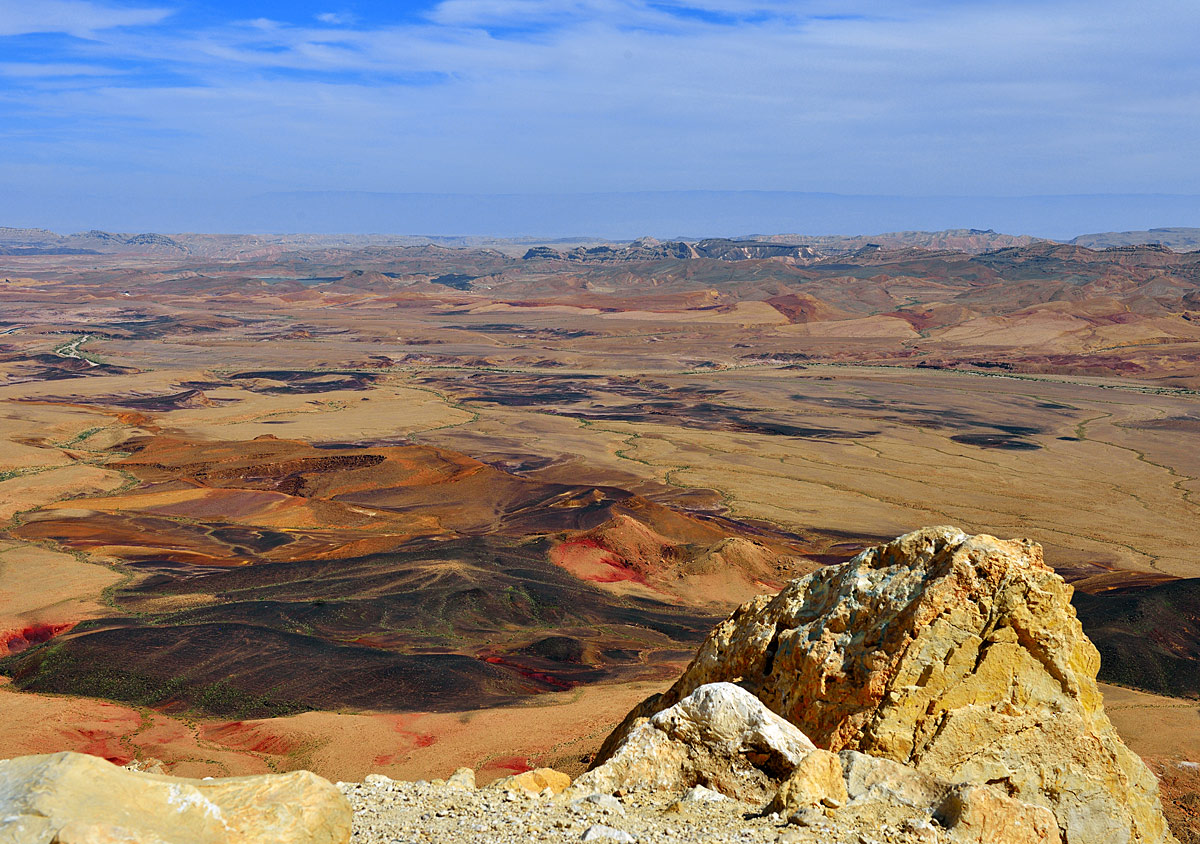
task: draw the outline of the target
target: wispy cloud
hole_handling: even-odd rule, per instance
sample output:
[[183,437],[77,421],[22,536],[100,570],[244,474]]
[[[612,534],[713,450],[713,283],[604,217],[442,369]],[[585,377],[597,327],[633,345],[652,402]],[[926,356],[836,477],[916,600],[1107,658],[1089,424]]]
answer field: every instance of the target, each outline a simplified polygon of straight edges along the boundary
[[171,14],[167,8],[125,7],[113,6],[82,0],[0,0],[0,37],[39,33],[61,33],[87,39],[102,31],[122,27],[158,24]]
[[[1146,0],[1134,14],[1121,0],[984,0],[966,3],[943,0],[443,0],[403,19],[359,17],[335,9],[294,21],[258,16],[252,4],[224,21],[186,25],[163,9],[50,0],[35,4],[0,0],[0,68],[1,158],[13,166],[0,175],[30,185],[53,177],[31,165],[57,161],[67,183],[102,194],[118,184],[156,190],[352,189],[481,192],[719,188],[788,189],[862,193],[1200,192],[1194,139],[1200,136],[1200,59],[1191,41],[1200,24],[1200,5],[1191,0]],[[44,34],[36,45],[21,38]]]
[[355,15],[345,12],[324,12],[316,15],[315,18],[318,22],[333,26],[347,26],[356,22],[357,18]]
[[8,77],[16,79],[25,79],[108,76],[118,75],[122,72],[107,65],[94,64],[26,62],[0,62],[0,77]]

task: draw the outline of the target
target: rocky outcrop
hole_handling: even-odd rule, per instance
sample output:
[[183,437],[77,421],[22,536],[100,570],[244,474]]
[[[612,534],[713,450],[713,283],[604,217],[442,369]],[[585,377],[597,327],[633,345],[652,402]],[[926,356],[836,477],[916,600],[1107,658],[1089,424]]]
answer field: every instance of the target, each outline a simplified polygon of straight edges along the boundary
[[168,844],[347,844],[351,833],[352,812],[348,801],[331,783],[305,770],[284,774],[196,780],[129,771],[94,756],[65,752],[0,761],[0,842],[27,844]]
[[748,692],[727,682],[704,685],[676,705],[638,722],[610,759],[579,778],[573,792],[587,795],[574,801],[621,805],[609,794],[676,794],[685,790],[667,812],[685,812],[693,803],[735,799],[764,807],[762,812],[795,825],[849,829],[865,826],[882,829],[907,822],[930,825],[935,820],[959,844],[1061,844],[1058,826],[1051,810],[1026,803],[987,785],[954,785],[897,762],[852,751],[836,754],[815,747],[801,732],[766,708]]
[[785,816],[813,807],[839,808],[849,801],[842,765],[838,756],[827,751],[816,749],[803,758],[786,780],[782,784],[766,810]]
[[517,792],[533,795],[540,795],[545,793],[558,794],[566,790],[571,784],[571,778],[566,774],[551,768],[538,768],[493,781],[488,787],[493,789]]
[[[1026,540],[1002,541],[989,536],[969,536],[951,527],[922,529],[866,551],[850,561],[793,581],[778,596],[763,596],[746,603],[709,635],[690,666],[670,690],[639,705],[603,746],[596,764],[616,757],[628,737],[656,713],[667,711],[706,684],[734,681],[829,751],[853,750],[899,763],[941,783],[996,786],[997,795],[1050,810],[1066,844],[1173,842],[1161,812],[1156,781],[1143,763],[1123,746],[1106,717],[1095,681],[1100,658],[1080,627],[1070,604],[1071,588],[1043,562],[1040,546]],[[947,814],[970,828],[986,808]],[[1035,817],[1025,825],[1040,835]],[[979,804],[996,808],[990,796]]]
[[1000,793],[997,789],[986,786],[963,784],[952,789],[944,796],[935,815],[940,824],[953,833],[956,844],[1060,844],[1061,838],[1055,816],[1047,807],[1031,805]]
[[947,784],[922,773],[914,768],[886,759],[866,755],[856,751],[844,750],[839,755],[848,796],[852,802],[895,802],[915,808],[930,807],[938,805],[947,788]]
[[581,776],[573,787],[578,791],[608,793],[643,789],[678,794],[698,784],[740,800],[760,802],[769,797],[815,747],[797,728],[769,710],[754,696],[731,683],[715,683],[698,688],[678,703],[635,724],[609,760]]

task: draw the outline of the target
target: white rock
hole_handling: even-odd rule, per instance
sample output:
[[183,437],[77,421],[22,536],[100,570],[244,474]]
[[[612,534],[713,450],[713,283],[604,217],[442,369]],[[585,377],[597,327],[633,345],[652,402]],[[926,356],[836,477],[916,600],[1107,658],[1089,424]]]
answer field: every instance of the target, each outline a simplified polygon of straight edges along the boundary
[[650,723],[676,740],[691,744],[701,743],[721,749],[730,754],[745,753],[762,753],[779,756],[784,764],[793,767],[816,746],[797,728],[764,706],[760,700],[740,687],[730,683],[721,682],[701,686],[677,704],[653,716]]
[[621,815],[625,815],[625,809],[621,801],[611,795],[600,793],[594,793],[570,802],[572,807],[588,808],[590,806],[607,812]]
[[704,782],[731,796],[747,802],[761,801],[771,794],[805,756],[816,748],[798,728],[769,710],[760,700],[734,684],[721,682],[701,686],[678,703],[638,723],[604,764],[582,775],[574,785],[581,793],[650,790],[680,792]]
[[690,788],[679,798],[679,802],[686,803],[723,802],[731,799],[725,795],[701,785],[697,785]]
[[580,840],[584,842],[597,841],[614,841],[620,844],[633,844],[637,839],[629,833],[609,826],[597,824],[587,828],[582,835]]
[[461,767],[454,772],[449,778],[446,783],[447,787],[469,790],[475,790],[476,786],[476,780],[475,771],[468,767]]

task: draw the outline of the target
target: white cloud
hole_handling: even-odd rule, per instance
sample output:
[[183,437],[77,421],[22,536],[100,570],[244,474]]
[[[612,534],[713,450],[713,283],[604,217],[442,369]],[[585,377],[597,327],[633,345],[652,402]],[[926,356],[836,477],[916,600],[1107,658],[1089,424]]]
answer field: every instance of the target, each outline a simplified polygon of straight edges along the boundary
[[18,79],[109,76],[116,75],[122,72],[106,65],[69,63],[13,62],[0,62],[0,76]]
[[133,8],[109,6],[84,0],[0,0],[0,36],[7,36],[40,33],[61,33],[86,38],[93,37],[97,32],[122,27],[139,26],[159,23],[171,15],[171,10],[163,8]]
[[315,15],[315,19],[320,22],[333,26],[347,26],[355,23],[357,17],[348,13],[326,12]]
[[[20,65],[0,94],[0,116],[9,102],[44,122],[34,146],[0,138],[0,159],[21,162],[54,158],[114,179],[133,177],[240,192],[258,189],[343,189],[478,192],[732,188],[809,190],[872,194],[1200,192],[1192,139],[1200,136],[1200,63],[1190,37],[1200,26],[1200,3],[1150,0],[1131,13],[1121,0],[851,3],[750,0],[446,0],[417,22],[378,24],[319,15],[309,26],[275,21],[236,22],[197,31],[104,29],[82,54],[45,57],[50,67],[151,67],[168,78],[78,79],[51,91],[19,81]],[[667,5],[744,17],[739,22],[668,13]]]

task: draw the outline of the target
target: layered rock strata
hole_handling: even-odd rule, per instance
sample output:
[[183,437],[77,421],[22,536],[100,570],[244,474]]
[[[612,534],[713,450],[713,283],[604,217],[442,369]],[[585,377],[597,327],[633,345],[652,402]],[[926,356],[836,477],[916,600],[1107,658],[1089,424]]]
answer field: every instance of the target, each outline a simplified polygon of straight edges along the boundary
[[[1071,588],[1043,562],[1041,546],[1026,540],[1003,541],[986,535],[969,536],[951,526],[921,529],[793,582],[777,595],[751,599],[712,631],[681,678],[667,692],[644,701],[607,740],[594,764],[603,766],[653,716],[671,708],[708,683],[737,683],[827,751],[852,750],[898,762],[940,783],[991,786],[995,795],[1050,810],[1066,844],[1173,842],[1162,814],[1156,781],[1144,764],[1121,743],[1105,714],[1095,679],[1100,660],[1070,606]],[[946,816],[957,823],[978,824],[979,806],[997,804],[989,794]]]

